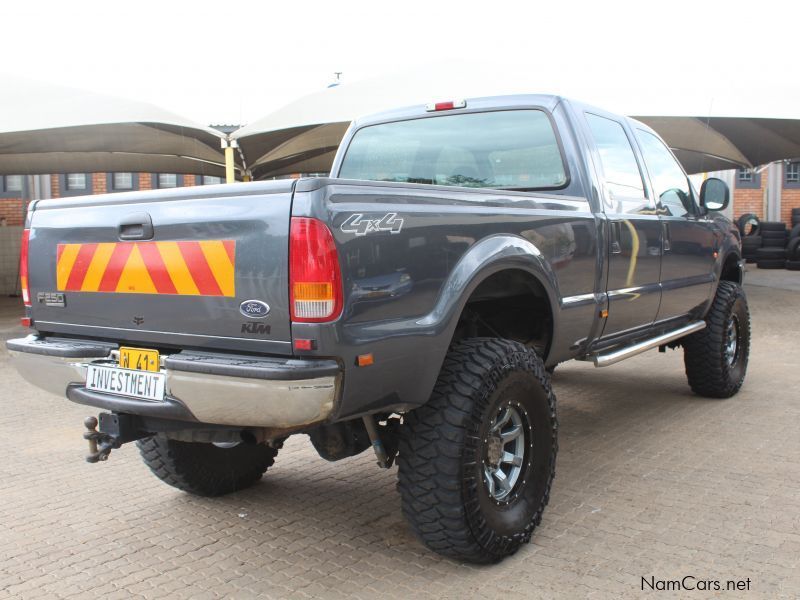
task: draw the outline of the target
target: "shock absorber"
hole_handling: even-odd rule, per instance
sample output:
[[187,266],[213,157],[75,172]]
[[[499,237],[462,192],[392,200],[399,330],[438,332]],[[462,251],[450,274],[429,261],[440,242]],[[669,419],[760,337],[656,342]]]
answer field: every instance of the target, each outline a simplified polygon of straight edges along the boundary
[[362,418],[374,451],[378,460],[377,463],[379,467],[389,469],[392,465],[394,456],[390,457],[388,454],[380,437],[378,429],[373,416],[371,415],[367,415]]

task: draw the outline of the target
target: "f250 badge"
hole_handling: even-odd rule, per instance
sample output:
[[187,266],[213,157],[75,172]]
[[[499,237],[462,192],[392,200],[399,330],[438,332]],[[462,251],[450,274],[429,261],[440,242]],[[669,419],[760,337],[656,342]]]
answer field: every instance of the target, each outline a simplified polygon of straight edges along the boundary
[[388,231],[392,234],[396,234],[400,233],[404,222],[403,218],[397,216],[397,213],[387,213],[381,217],[373,218],[364,218],[364,215],[356,213],[347,218],[340,227],[341,231],[345,233],[352,233],[358,236],[364,236],[370,233]]
[[53,307],[65,307],[66,305],[65,294],[60,292],[38,292],[37,297],[38,303]]

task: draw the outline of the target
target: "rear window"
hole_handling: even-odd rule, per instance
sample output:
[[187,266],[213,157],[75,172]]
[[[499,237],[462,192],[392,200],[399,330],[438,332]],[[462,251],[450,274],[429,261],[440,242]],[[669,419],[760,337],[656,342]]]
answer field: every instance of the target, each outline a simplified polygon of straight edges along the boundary
[[521,189],[549,189],[563,187],[567,182],[566,172],[554,129],[548,116],[540,110],[527,109],[481,113],[455,114],[368,126],[356,132],[343,159],[339,178],[429,184],[479,188]]

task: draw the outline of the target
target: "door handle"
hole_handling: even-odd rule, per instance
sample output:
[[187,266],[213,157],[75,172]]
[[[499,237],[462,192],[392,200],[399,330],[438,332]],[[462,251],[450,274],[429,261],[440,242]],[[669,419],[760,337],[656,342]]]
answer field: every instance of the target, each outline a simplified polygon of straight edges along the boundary
[[611,221],[610,224],[610,250],[611,254],[622,254],[621,241],[621,230],[619,221]]
[[664,253],[671,251],[671,236],[669,223],[664,222],[663,225],[664,239],[663,243]]
[[123,218],[120,222],[118,228],[118,237],[122,240],[147,240],[152,239],[154,235],[154,231],[151,216],[147,213],[133,213]]

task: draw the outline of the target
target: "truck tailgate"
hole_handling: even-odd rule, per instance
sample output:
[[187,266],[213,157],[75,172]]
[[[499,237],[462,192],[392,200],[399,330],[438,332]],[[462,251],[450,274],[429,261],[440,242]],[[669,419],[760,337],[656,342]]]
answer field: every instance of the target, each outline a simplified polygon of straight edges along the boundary
[[51,200],[36,204],[30,222],[29,273],[34,327],[41,332],[74,335],[152,346],[212,348],[291,354],[290,319],[288,309],[288,241],[293,181],[274,181]]

